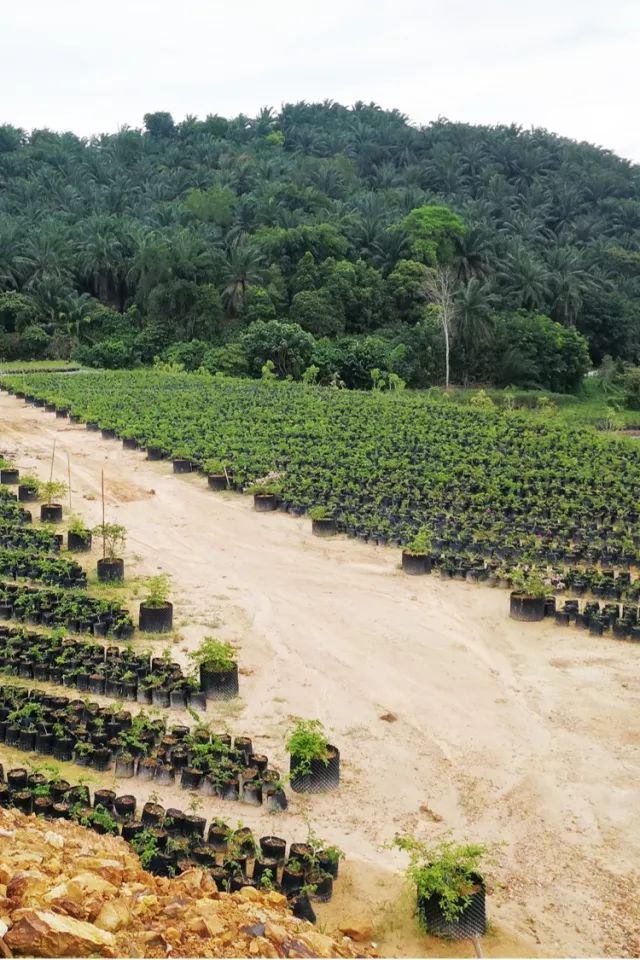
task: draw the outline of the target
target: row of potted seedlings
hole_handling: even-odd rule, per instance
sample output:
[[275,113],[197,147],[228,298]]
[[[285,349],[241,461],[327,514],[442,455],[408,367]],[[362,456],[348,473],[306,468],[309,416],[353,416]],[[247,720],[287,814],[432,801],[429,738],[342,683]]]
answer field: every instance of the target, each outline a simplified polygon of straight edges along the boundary
[[62,557],[43,554],[32,548],[21,548],[0,546],[0,576],[11,576],[15,579],[24,578],[62,587],[77,588],[86,587],[87,579],[84,569],[75,561]]
[[[27,399],[32,401],[36,393],[72,408],[76,420],[84,418],[111,435],[172,457],[181,464],[205,466],[212,453],[225,458],[225,482],[237,489],[269,469],[286,470],[281,506],[301,513],[332,499],[339,506],[334,520],[348,533],[382,543],[407,543],[422,524],[441,531],[443,540],[475,542],[480,553],[514,552],[508,559],[523,563],[523,551],[537,563],[555,563],[569,547],[573,554],[595,562],[610,558],[621,565],[633,563],[638,553],[637,458],[629,446],[599,443],[591,434],[573,431],[568,426],[501,414],[426,402],[417,407],[410,396],[391,406],[371,398],[350,397],[347,409],[339,398],[314,397],[293,387],[275,394],[240,383],[224,390],[186,377],[178,382],[147,373],[101,374],[101,390],[89,392],[83,379],[37,377]],[[15,380],[4,379],[11,392],[25,395]],[[591,480],[594,469],[602,482],[595,488]],[[251,432],[246,429],[248,408]],[[293,422],[296,430],[282,429]]]
[[[10,675],[77,688],[80,692],[106,696],[161,708],[194,709],[205,710],[207,700],[227,700],[238,693],[238,668],[230,644],[207,637],[191,655],[194,665],[194,673],[185,675],[181,666],[173,661],[168,646],[160,657],[152,657],[150,653],[111,645],[105,646],[97,641],[67,637],[62,629],[48,634],[0,624],[0,670]],[[107,624],[103,621],[101,625],[106,632]]]
[[582,603],[576,599],[568,599],[563,603],[561,608],[554,611],[555,622],[561,626],[566,626],[572,623],[579,628],[588,630],[591,635],[600,636],[610,631],[613,636],[619,639],[629,639],[636,642],[640,642],[640,632],[639,611],[636,605],[621,604],[610,602],[602,605],[597,601],[587,601]]
[[38,552],[49,554],[58,554],[63,544],[62,536],[54,533],[46,528],[33,528],[20,523],[0,520],[0,546],[5,548],[24,549],[31,549]]
[[61,588],[43,588],[11,582],[0,582],[0,620],[16,619],[33,625],[40,624],[51,627],[64,627],[74,633],[90,632],[97,635],[112,634],[121,640],[132,636],[134,626],[128,610],[119,606],[116,602],[92,597],[77,589]]
[[174,876],[195,866],[207,870],[221,890],[233,892],[247,886],[283,892],[291,901],[295,915],[316,920],[310,901],[328,902],[331,898],[342,852],[311,834],[305,842],[287,844],[286,840],[275,836],[256,838],[250,828],[242,826],[232,828],[219,818],[209,822],[198,814],[198,797],[191,801],[190,810],[163,807],[154,793],[139,811],[134,795],[118,795],[110,789],[96,789],[91,799],[89,788],[85,784],[73,785],[54,770],[54,776],[47,778],[44,773],[18,768],[8,769],[5,780],[3,767],[0,763],[0,806],[16,808],[22,812],[53,820],[72,820],[100,834],[121,835],[138,854],[144,868],[159,876]]
[[251,738],[243,736],[233,739],[227,734],[213,735],[207,726],[200,724],[191,729],[183,724],[168,728],[164,721],[149,717],[144,710],[134,715],[117,707],[101,708],[98,704],[51,695],[43,691],[14,686],[0,687],[0,741],[14,748],[53,757],[59,761],[70,761],[102,771],[108,770],[115,762],[115,776],[122,778],[137,777],[165,784],[178,783],[182,788],[226,800],[239,800],[258,807],[264,802],[273,810],[286,809],[287,801],[278,771],[268,767],[267,755],[254,753]]
[[[431,572],[432,567],[439,569],[441,577],[487,583],[492,586],[507,583],[506,561],[521,561],[524,552],[531,563],[586,562],[616,563],[625,569],[635,562],[640,544],[619,534],[620,548],[615,547],[615,539],[607,528],[606,515],[592,517],[589,530],[579,524],[569,525],[557,544],[548,520],[541,519],[534,526],[511,517],[498,544],[484,534],[495,525],[495,518],[489,515],[484,525],[480,521],[471,533],[448,511],[434,513],[432,524],[434,535],[425,547],[425,528],[420,528],[403,549],[402,565],[405,572],[416,574]],[[340,531],[358,537],[362,532],[349,523],[348,510],[343,501],[339,510],[323,505],[297,508],[281,498],[281,485],[275,475],[246,488],[234,479],[232,468],[221,460],[194,461],[185,455],[173,459],[174,473],[184,473],[197,469],[206,473],[210,489],[233,489],[253,492],[255,509],[262,512],[280,507],[296,513],[308,513],[312,521],[312,532],[318,536],[330,536]],[[156,460],[169,457],[169,450],[151,446],[147,450],[147,458]],[[140,446],[135,437],[122,437],[124,446],[134,450]],[[391,522],[400,506],[391,498],[387,504]],[[381,536],[375,542],[401,544],[402,536],[393,538]],[[115,438],[119,433],[113,428],[105,428],[101,431],[106,438]],[[602,530],[607,534],[601,546],[597,546]],[[101,429],[98,423],[88,422],[89,429]],[[605,583],[601,589],[615,589]],[[636,590],[640,596],[640,582]],[[634,588],[627,586],[627,594]],[[367,533],[364,539],[373,539]],[[588,590],[588,580],[583,587]]]

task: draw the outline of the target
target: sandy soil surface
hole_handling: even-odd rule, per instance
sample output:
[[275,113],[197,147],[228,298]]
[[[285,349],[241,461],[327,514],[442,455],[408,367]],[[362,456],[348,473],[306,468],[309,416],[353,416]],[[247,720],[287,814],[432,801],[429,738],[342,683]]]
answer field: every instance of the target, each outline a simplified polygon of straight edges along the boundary
[[[74,510],[92,524],[100,521],[100,476],[104,468],[108,518],[128,527],[127,571],[138,576],[166,570],[172,577],[178,659],[211,631],[238,644],[241,673],[241,701],[208,713],[219,728],[246,735],[284,771],[287,766],[283,742],[291,714],[320,718],[342,753],[342,786],[337,794],[312,799],[293,796],[289,812],[276,816],[205,798],[202,814],[224,816],[291,839],[304,838],[307,819],[318,833],[345,848],[349,862],[335,900],[320,917],[328,926],[355,902],[377,915],[380,952],[389,955],[474,955],[471,945],[447,946],[412,932],[410,898],[403,894],[399,877],[404,855],[383,848],[398,831],[434,838],[449,829],[472,840],[501,841],[488,905],[493,931],[485,940],[485,953],[495,956],[639,955],[640,915],[637,904],[640,821],[638,817],[640,718],[640,647],[551,624],[519,624],[509,620],[507,593],[481,586],[404,576],[398,567],[398,552],[341,538],[327,541],[312,537],[309,522],[282,514],[254,514],[251,498],[210,492],[201,476],[172,476],[170,463],[147,463],[142,455],[2,394],[0,398],[1,447],[13,455],[20,467],[48,476],[53,439],[57,439],[55,477],[65,479],[70,454]],[[186,793],[161,790],[165,804],[186,806]],[[124,780],[122,789],[146,797],[152,786]]]

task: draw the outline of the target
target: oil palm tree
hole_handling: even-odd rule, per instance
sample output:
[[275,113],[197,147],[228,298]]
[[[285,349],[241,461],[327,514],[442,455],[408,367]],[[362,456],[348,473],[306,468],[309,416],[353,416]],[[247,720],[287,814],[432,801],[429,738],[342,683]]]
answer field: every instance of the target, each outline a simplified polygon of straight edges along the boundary
[[223,302],[229,316],[236,317],[242,312],[248,289],[261,280],[263,273],[263,259],[260,253],[247,241],[245,237],[241,236],[230,245],[223,270]]

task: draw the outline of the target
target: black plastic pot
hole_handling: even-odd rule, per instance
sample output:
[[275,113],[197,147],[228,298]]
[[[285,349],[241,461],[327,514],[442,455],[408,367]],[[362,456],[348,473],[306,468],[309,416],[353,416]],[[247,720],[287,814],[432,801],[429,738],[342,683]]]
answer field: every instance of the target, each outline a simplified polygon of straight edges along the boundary
[[190,838],[197,838],[203,842],[206,825],[206,818],[197,815],[187,814],[184,817],[182,829],[184,836]]
[[37,489],[31,486],[23,484],[18,485],[18,500],[21,502],[35,502],[38,498],[38,493]]
[[7,771],[7,785],[10,791],[15,792],[25,789],[28,783],[28,773],[26,769],[22,768],[15,768]]
[[209,474],[207,478],[208,486],[211,490],[218,491],[227,490],[227,480],[225,474]]
[[516,620],[529,622],[540,621],[544,619],[546,602],[544,597],[539,598],[513,592],[510,594],[510,617]]
[[181,771],[181,777],[180,784],[183,789],[194,790],[198,788],[202,780],[202,772],[196,768],[184,767]]
[[73,740],[69,737],[62,737],[57,739],[54,738],[53,751],[53,755],[56,760],[64,762],[68,762],[72,760],[73,756]]
[[0,471],[0,483],[8,485],[14,485],[19,483],[19,470],[14,468],[2,468]]
[[102,772],[108,770],[111,765],[111,753],[109,749],[105,747],[96,747],[93,754],[92,765],[95,770]]
[[426,554],[412,554],[406,551],[402,551],[402,568],[404,572],[410,575],[423,575],[431,573],[432,567],[432,557]]
[[128,842],[129,842],[145,830],[145,826],[139,821],[131,821],[123,823],[121,836]]
[[310,760],[310,771],[306,773],[297,772],[301,760],[293,755],[290,756],[290,779],[291,787],[295,792],[315,794],[329,792],[336,789],[339,785],[340,771],[340,751],[334,746],[328,745],[330,756],[327,763],[320,759]]
[[195,710],[206,711],[206,694],[202,691],[189,691],[187,694],[187,706]]
[[282,892],[286,895],[297,893],[302,887],[304,883],[304,871],[301,865],[299,870],[293,870],[289,864],[285,863],[283,870],[281,881],[281,886]]
[[133,778],[135,761],[131,758],[116,757],[115,774],[116,777],[127,778]]
[[141,818],[142,823],[146,826],[156,827],[161,824],[165,814],[164,808],[158,804],[151,802],[146,802],[143,808]]
[[103,439],[114,439],[116,435],[115,429],[111,428],[102,428],[101,433]]
[[306,883],[316,888],[309,896],[315,902],[325,903],[330,901],[333,893],[333,876],[322,873],[316,874],[311,872],[306,879]]
[[191,461],[183,459],[174,459],[173,462],[173,472],[176,474],[183,474],[187,473],[192,472],[192,465]]
[[260,848],[264,859],[275,860],[279,863],[284,863],[286,851],[286,842],[284,839],[272,836],[265,836],[259,839]]
[[29,790],[21,790],[13,794],[13,804],[16,809],[25,814],[31,814],[33,810],[33,797]]
[[255,860],[253,872],[253,879],[257,886],[260,887],[262,877],[266,875],[274,885],[276,883],[280,861],[274,858],[261,858]]
[[173,605],[168,601],[159,606],[151,606],[141,602],[139,609],[139,627],[140,631],[157,633],[170,631],[172,628],[173,612]]
[[122,448],[130,450],[134,450],[139,448],[139,442],[134,438],[130,437],[126,437],[122,439]]
[[208,700],[228,700],[238,695],[239,690],[238,673],[237,663],[227,670],[215,670],[206,664],[200,664],[200,675],[201,687]]
[[170,708],[175,709],[182,710],[186,709],[187,700],[186,695],[186,691],[180,687],[175,687],[170,690]]
[[97,674],[89,676],[88,685],[88,691],[97,695],[104,695],[106,683],[104,676]]
[[136,810],[136,798],[132,795],[123,795],[119,797],[115,797],[113,804],[114,810],[118,817],[127,820],[131,820],[134,818]]
[[243,784],[242,801],[248,805],[261,806],[263,801],[262,792],[262,784],[251,781]]
[[40,518],[43,523],[52,523],[61,522],[63,515],[63,508],[61,504],[42,504],[40,511]]
[[164,765],[159,765],[156,770],[156,782],[169,785],[175,781],[175,772],[170,766]]
[[114,808],[114,803],[116,799],[116,795],[115,792],[106,788],[99,788],[94,793],[93,804],[94,808],[100,805],[108,811],[112,811]]
[[239,794],[240,788],[238,779],[234,777],[230,777],[221,787],[220,793],[222,799],[226,801],[237,801],[239,798]]
[[292,913],[295,918],[305,920],[311,923],[315,923],[317,918],[308,896],[305,894],[300,896],[296,896],[292,899],[291,904]]
[[278,499],[275,494],[254,494],[254,509],[258,512],[267,512],[277,510]]
[[33,812],[36,816],[47,817],[51,816],[53,804],[52,798],[45,796],[39,796],[34,798],[33,807]]
[[312,519],[312,534],[319,537],[330,537],[336,534],[337,532],[336,522],[334,518],[324,518],[320,519]]
[[82,534],[70,531],[67,531],[67,547],[70,552],[81,552],[90,551],[92,544],[92,535],[89,530]]
[[122,581],[124,578],[124,561],[119,558],[112,559],[106,558],[102,558],[97,561],[97,572],[98,580],[102,582],[109,582]]
[[166,688],[154,688],[152,691],[152,703],[154,707],[166,709],[170,709],[170,691]]
[[151,446],[146,448],[147,460],[152,461],[159,461],[164,459],[165,455],[164,451],[160,447]]
[[438,894],[433,894],[427,898],[418,896],[417,903],[418,913],[428,933],[434,936],[455,940],[470,940],[474,937],[483,936],[486,931],[486,913],[484,885],[480,877],[475,877],[476,885],[480,888],[471,894],[469,903],[454,920],[446,919],[440,906],[440,899]]
[[211,848],[218,852],[226,852],[228,845],[228,835],[229,829],[226,824],[219,824],[211,823],[208,830],[207,837],[207,842]]

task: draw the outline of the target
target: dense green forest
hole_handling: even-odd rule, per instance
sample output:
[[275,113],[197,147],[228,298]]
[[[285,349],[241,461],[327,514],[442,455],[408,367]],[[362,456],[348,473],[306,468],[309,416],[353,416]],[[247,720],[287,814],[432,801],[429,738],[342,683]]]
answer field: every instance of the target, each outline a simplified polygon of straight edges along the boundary
[[109,368],[149,363],[157,356],[215,372],[260,376],[266,361],[272,374],[355,387],[406,383],[417,388],[444,382],[448,338],[452,381],[575,390],[588,366],[607,356],[637,364],[640,353],[640,185],[638,168],[605,150],[536,130],[473,126],[440,120],[420,129],[399,112],[358,103],[352,109],[330,102],[288,104],[278,113],[266,108],[256,117],[188,119],[176,124],[168,113],[146,114],[143,130],[126,129],[87,140],[68,133],[0,127],[0,358],[73,358]]

